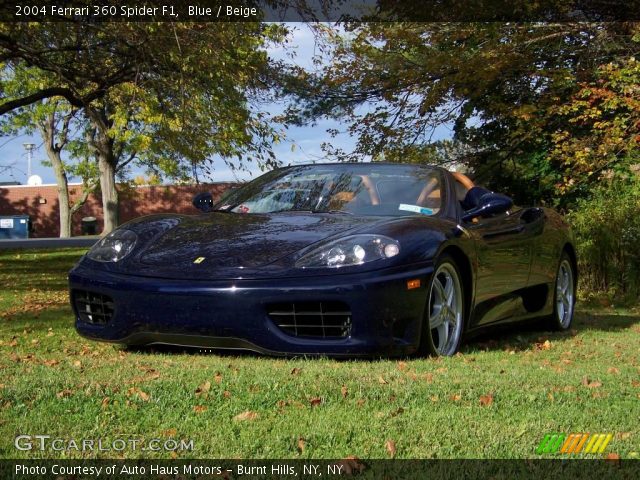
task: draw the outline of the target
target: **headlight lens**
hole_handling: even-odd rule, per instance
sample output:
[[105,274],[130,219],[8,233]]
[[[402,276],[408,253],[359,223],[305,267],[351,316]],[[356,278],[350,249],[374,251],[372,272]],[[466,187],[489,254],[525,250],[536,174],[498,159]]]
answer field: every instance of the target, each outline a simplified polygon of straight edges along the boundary
[[123,229],[118,229],[107,235],[91,248],[86,255],[93,260],[104,262],[118,262],[128,255],[134,249],[137,239],[137,234],[131,230]]
[[400,246],[398,241],[388,237],[380,235],[363,234],[346,237],[326,243],[303,256],[296,263],[296,267],[303,268],[336,268],[346,266],[351,266],[389,258],[397,255],[400,251]]

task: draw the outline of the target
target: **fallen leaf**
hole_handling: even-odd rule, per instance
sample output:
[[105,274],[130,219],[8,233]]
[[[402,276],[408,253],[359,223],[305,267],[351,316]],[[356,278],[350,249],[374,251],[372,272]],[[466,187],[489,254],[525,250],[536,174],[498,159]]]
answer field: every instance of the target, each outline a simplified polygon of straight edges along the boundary
[[146,402],[149,401],[150,397],[150,395],[145,392],[141,390],[138,390],[137,394],[140,399]]
[[170,429],[168,429],[161,432],[163,433],[161,433],[163,437],[172,437],[176,435],[177,434],[177,430],[174,428]]
[[455,394],[451,396],[450,399],[455,402],[456,401],[460,401],[461,399],[461,395],[459,394]]
[[432,395],[431,397],[430,395],[430,400],[433,402],[438,402],[439,398],[437,395]]
[[606,461],[610,461],[614,463],[618,463],[620,462],[620,458],[619,454],[611,452],[612,453],[608,453],[605,458]]
[[432,383],[433,381],[433,375],[431,373],[427,373],[423,376],[427,383]]
[[620,372],[618,368],[614,367],[611,367],[606,371],[610,374],[619,374]]
[[360,474],[365,468],[365,466],[360,460],[357,456],[349,456],[342,460],[341,460],[335,464],[339,469],[339,471],[343,472],[347,475],[353,475],[357,473]]
[[231,392],[230,392],[226,390],[223,393],[224,398],[230,398],[231,396]]
[[304,452],[306,444],[305,440],[303,437],[299,437],[298,439],[297,446],[298,451],[301,455]]
[[401,361],[397,363],[397,366],[400,371],[405,371],[408,367],[406,362],[402,361]]
[[257,419],[260,415],[256,412],[252,411],[245,411],[233,417],[233,420],[240,421],[249,421]]
[[492,405],[493,401],[493,395],[489,394],[485,395],[481,395],[479,401],[481,406],[488,406]]
[[379,383],[384,385],[389,383],[381,376],[380,376],[378,380]]
[[356,403],[359,407],[363,406],[365,404],[365,400],[361,398],[362,399],[358,399]]
[[110,398],[105,396],[101,402],[101,406],[102,408],[106,408],[110,403]]
[[341,394],[343,398],[346,398],[348,395],[348,389],[344,384],[341,388]]
[[544,342],[535,343],[534,345],[537,350],[550,350],[552,347],[552,345],[550,341],[549,340],[545,340]]
[[196,414],[197,412],[197,414],[205,412],[208,408],[207,406],[199,405],[195,405],[193,409]]
[[222,374],[220,372],[216,372],[215,376],[214,377],[214,381],[219,384],[222,380]]
[[203,395],[209,392],[211,387],[211,382],[207,380],[199,386],[196,388],[195,393],[196,397],[202,396]]
[[296,367],[292,369],[290,373],[292,374],[290,375],[297,375],[301,372],[301,368]]
[[59,364],[59,361],[55,359],[50,359],[52,360],[46,360],[42,363],[45,365],[51,367],[55,366]]
[[63,398],[71,396],[73,393],[73,391],[69,389],[64,389],[56,394],[57,397],[59,398]]
[[602,383],[598,381],[593,381],[588,378],[589,377],[584,376],[582,380],[582,385],[583,385],[588,388],[598,388],[602,386]]
[[79,368],[83,367],[82,366],[82,364],[80,360],[76,360],[73,362],[73,366]]
[[394,441],[392,440],[387,440],[385,443],[385,447],[389,454],[392,458],[395,456],[396,452],[396,445]]
[[310,399],[310,405],[313,407],[318,406],[322,403],[322,399],[318,397],[317,397]]

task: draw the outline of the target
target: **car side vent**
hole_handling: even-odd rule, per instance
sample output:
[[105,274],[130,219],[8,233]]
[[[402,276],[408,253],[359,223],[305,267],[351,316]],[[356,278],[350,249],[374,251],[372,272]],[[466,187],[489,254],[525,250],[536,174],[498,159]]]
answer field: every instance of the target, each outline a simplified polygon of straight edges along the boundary
[[269,304],[266,311],[273,322],[286,333],[299,337],[328,338],[345,338],[351,334],[351,311],[345,303],[334,301],[330,302],[298,302]]
[[105,325],[110,321],[114,312],[114,303],[111,297],[101,294],[80,290],[74,290],[72,294],[77,313],[81,321],[92,324]]

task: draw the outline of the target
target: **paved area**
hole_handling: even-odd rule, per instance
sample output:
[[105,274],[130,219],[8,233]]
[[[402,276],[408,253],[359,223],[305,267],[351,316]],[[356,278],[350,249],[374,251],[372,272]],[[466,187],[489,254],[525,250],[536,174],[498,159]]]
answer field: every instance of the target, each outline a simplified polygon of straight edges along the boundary
[[41,238],[19,239],[4,239],[0,240],[0,249],[40,249],[61,248],[90,247],[99,240],[100,236],[81,236],[83,237],[60,238]]

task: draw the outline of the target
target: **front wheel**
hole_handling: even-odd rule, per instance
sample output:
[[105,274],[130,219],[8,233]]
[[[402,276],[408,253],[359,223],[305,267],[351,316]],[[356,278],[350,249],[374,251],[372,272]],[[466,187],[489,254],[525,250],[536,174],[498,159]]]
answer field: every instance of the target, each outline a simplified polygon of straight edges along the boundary
[[560,261],[556,277],[554,297],[554,311],[552,317],[548,320],[552,329],[559,330],[566,330],[570,328],[573,319],[575,302],[576,285],[573,264],[567,253],[563,252]]
[[458,351],[462,335],[464,316],[464,291],[462,287],[461,278],[458,268],[454,260],[449,255],[444,255],[437,262],[434,273],[431,278],[428,291],[429,292],[421,336],[420,353],[437,356],[452,356]]

